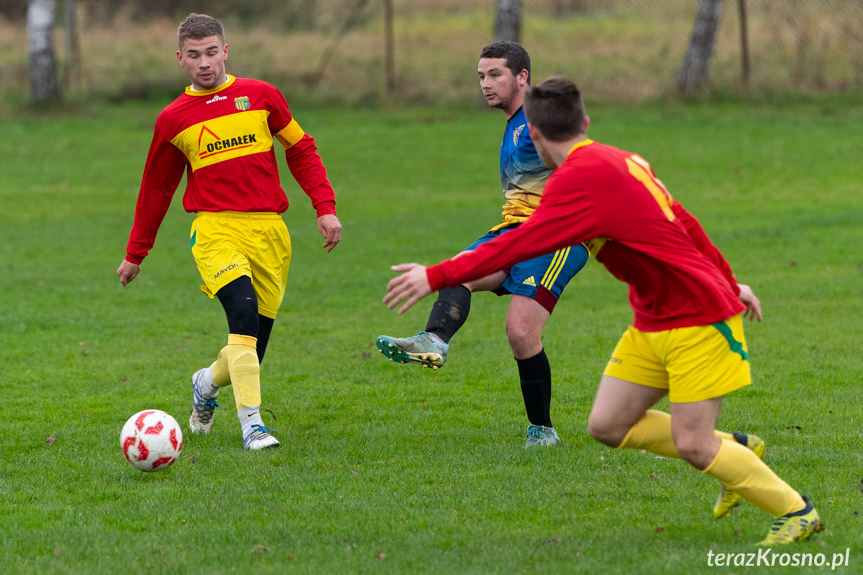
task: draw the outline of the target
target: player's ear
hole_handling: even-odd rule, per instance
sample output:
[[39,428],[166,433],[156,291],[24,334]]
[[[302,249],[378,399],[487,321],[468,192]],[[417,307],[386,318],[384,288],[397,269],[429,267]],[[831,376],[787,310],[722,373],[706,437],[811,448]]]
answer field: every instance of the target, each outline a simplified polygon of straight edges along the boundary
[[585,116],[584,127],[584,128],[583,132],[586,134],[588,130],[590,122],[590,120],[589,116]]

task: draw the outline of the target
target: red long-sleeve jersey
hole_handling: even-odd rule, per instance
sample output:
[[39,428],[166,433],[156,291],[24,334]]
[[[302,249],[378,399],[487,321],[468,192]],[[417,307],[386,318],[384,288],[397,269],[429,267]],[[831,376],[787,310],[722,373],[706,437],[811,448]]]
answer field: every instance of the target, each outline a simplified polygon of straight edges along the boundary
[[305,133],[292,116],[284,97],[273,85],[260,81],[229,76],[228,82],[212,90],[194,91],[189,88],[160,113],[156,121],[136,206],[134,222],[127,247],[126,260],[140,265],[154,244],[156,235],[184,173],[187,181],[183,201],[184,209],[189,212],[207,211],[284,212],[289,206],[288,197],[281,186],[273,143],[276,139],[284,146],[287,164],[294,178],[311,200],[318,216],[335,213],[335,196],[313,138]]
[[629,285],[629,300],[634,313],[634,327],[643,331],[655,331],[709,324],[727,319],[746,309],[738,297],[739,289],[727,261],[712,243],[697,220],[672,198],[646,161],[637,155],[589,140],[575,146],[567,158],[547,181],[539,207],[520,228],[428,269],[427,276],[433,290],[458,285],[512,265],[517,262],[572,245],[587,242],[596,258],[616,277]]

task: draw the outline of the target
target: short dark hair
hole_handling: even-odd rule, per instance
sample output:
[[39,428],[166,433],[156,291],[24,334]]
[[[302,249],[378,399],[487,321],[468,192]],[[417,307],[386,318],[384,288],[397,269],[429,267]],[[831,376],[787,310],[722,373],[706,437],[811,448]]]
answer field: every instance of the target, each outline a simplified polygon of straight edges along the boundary
[[216,35],[220,38],[221,43],[225,44],[225,38],[223,26],[217,19],[205,14],[189,13],[178,28],[178,44],[181,51],[184,41],[189,38],[197,40]]
[[530,57],[528,53],[519,43],[511,41],[499,41],[486,46],[481,50],[480,58],[501,58],[505,59],[505,65],[516,75],[522,70],[528,71],[528,83],[530,83],[531,65]]
[[585,132],[585,108],[581,94],[574,82],[562,76],[554,76],[531,88],[525,93],[524,108],[528,122],[540,130],[543,136],[553,142],[562,142]]

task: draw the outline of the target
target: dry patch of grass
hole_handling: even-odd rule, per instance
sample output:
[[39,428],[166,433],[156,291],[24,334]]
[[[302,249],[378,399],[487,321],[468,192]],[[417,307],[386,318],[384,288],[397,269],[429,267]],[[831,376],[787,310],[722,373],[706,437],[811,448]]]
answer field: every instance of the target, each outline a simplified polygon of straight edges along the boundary
[[[279,18],[251,24],[225,19],[231,53],[229,69],[234,74],[261,78],[277,84],[290,95],[341,104],[394,102],[427,104],[471,101],[477,92],[475,62],[481,47],[492,40],[494,13],[485,3],[438,1],[435,5],[395,2],[394,92],[387,92],[383,14],[378,7],[368,7],[354,28],[341,35],[339,31],[348,13],[328,17],[305,30],[278,29]],[[535,80],[554,74],[569,74],[596,98],[630,101],[674,95],[676,73],[682,63],[694,17],[694,3],[684,0],[657,3],[609,2],[539,2],[525,2],[522,40],[533,56]],[[792,3],[748,2],[748,34],[753,90],[770,92],[851,89],[863,86],[863,5],[825,0]],[[147,97],[159,93],[174,94],[186,79],[174,58],[176,21],[158,18],[142,23],[116,16],[108,27],[81,16],[81,74],[71,78],[66,92],[73,97]],[[741,88],[741,49],[738,12],[733,4],[725,6],[711,66],[713,87],[730,93]],[[28,83],[25,26],[0,20],[0,72],[4,79],[0,98],[24,101]],[[58,29],[55,44],[63,67],[63,35]]]

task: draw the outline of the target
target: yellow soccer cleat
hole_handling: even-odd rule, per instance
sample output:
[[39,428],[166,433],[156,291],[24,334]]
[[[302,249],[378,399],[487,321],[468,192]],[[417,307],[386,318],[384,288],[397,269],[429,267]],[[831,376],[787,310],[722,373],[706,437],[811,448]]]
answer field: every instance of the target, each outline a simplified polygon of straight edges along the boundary
[[[740,504],[741,495],[733,490],[727,488],[726,485],[722,484],[719,496],[714,506],[713,513],[716,519],[721,519],[730,516],[732,509]],[[765,450],[765,442],[757,436],[752,434],[746,435],[734,432],[734,437],[737,442],[745,446],[755,453],[759,458],[763,458]]]
[[824,525],[815,509],[804,495],[806,506],[800,511],[776,518],[767,536],[757,545],[764,546],[769,546],[802,541],[808,538],[814,533],[820,532],[825,529]]

